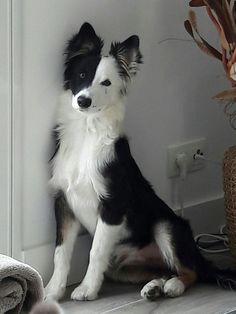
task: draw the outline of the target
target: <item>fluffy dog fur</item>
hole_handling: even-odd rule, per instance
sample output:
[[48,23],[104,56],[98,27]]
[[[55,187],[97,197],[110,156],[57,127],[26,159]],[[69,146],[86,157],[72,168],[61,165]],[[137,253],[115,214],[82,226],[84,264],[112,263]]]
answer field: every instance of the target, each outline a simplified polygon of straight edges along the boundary
[[123,131],[123,123],[125,111],[125,101],[128,86],[143,60],[139,48],[139,38],[135,35],[120,43],[112,43],[108,57],[101,55],[103,41],[98,37],[90,24],[84,23],[80,30],[69,42],[66,49],[64,80],[64,90],[58,112],[56,132],[57,138],[57,148],[52,160],[52,177],[50,182],[55,192],[55,210],[57,225],[57,237],[54,261],[55,267],[53,275],[46,289],[47,298],[58,299],[64,294],[74,243],[82,224],[93,237],[93,242],[87,272],[83,281],[74,291],[71,296],[73,300],[92,300],[96,298],[101,287],[105,274],[116,280],[131,282],[141,282],[145,284],[140,294],[145,298],[152,300],[163,294],[170,297],[177,297],[198,280],[218,284],[227,288],[235,288],[234,272],[220,270],[204,260],[196,246],[188,222],[175,214],[155,193],[148,181],[144,178],[131,154],[128,141]]

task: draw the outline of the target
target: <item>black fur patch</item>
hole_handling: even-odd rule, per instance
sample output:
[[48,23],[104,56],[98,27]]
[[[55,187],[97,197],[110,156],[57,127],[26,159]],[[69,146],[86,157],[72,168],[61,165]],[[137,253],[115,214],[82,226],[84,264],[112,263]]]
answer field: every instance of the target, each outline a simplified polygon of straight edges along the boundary
[[60,147],[59,131],[57,129],[57,125],[53,130],[52,132],[53,142],[55,146],[55,148],[54,152],[49,161],[50,163],[53,160],[57,153]]
[[67,225],[69,220],[70,221],[76,219],[68,204],[64,194],[61,190],[56,197],[55,202],[55,213],[57,230],[56,241],[56,246],[58,246],[62,244],[64,240],[64,233],[66,229],[66,223]]
[[127,138],[123,137],[118,139],[115,145],[115,160],[106,166],[102,173],[108,182],[108,193],[110,197],[101,199],[101,216],[103,220],[109,224],[120,224],[123,219],[126,217],[127,225],[131,232],[131,237],[125,241],[141,247],[153,241],[153,229],[157,222],[174,219],[175,215],[169,207],[156,195],[148,181],[144,178],[131,154]]
[[[76,59],[71,60],[69,64],[67,66],[65,73],[65,79],[66,83],[65,86],[66,89],[70,89],[74,95],[84,88],[85,88],[91,85],[95,75],[97,68],[98,65],[101,59],[99,56],[89,56],[81,60],[74,58]],[[80,77],[82,73],[84,77]]]
[[[65,61],[64,82],[64,89],[71,89],[74,94],[78,92],[78,88],[75,88],[77,82],[83,87],[91,83],[92,78],[93,78],[98,64],[100,60],[100,56],[103,45],[103,40],[98,36],[97,36],[92,26],[88,23],[84,23],[81,27],[79,32],[71,38],[71,39],[68,43],[65,53],[66,57]],[[85,73],[86,75],[84,79],[81,79],[80,73]]]

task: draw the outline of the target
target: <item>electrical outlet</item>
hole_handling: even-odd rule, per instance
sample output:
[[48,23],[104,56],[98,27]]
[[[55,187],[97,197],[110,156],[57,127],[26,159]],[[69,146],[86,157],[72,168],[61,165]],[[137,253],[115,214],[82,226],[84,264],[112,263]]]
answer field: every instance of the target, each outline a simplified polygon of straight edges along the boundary
[[168,149],[168,176],[171,177],[179,176],[179,169],[176,163],[176,159],[179,154],[185,153],[186,155],[187,172],[192,172],[197,171],[205,167],[205,161],[203,160],[194,160],[193,156],[197,153],[202,153],[206,156],[206,140],[207,139],[204,138],[200,139],[194,140],[177,145],[177,144],[169,146]]

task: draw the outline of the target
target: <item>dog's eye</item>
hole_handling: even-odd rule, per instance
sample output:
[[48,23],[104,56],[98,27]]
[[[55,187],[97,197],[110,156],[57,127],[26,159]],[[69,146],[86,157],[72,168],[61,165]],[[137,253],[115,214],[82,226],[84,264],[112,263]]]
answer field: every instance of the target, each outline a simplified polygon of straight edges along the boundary
[[104,80],[106,81],[101,82],[101,85],[106,86],[110,86],[111,85],[111,81],[108,79]]
[[85,73],[83,72],[81,73],[80,74],[80,78],[84,79],[85,77]]

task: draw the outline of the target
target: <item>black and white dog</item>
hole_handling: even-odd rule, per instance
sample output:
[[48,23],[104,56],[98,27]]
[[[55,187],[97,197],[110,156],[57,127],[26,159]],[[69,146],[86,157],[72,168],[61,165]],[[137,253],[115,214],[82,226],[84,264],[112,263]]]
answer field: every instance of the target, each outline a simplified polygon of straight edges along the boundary
[[91,300],[96,299],[105,275],[117,280],[135,283],[144,282],[144,286],[140,293],[144,298],[153,300],[161,294],[171,297],[177,297],[198,280],[215,283],[227,288],[236,288],[234,271],[220,270],[213,266],[202,257],[195,244],[189,223],[178,216],[157,196],[148,182],[142,175],[130,152],[128,141],[123,131],[123,125],[127,87],[142,62],[142,56],[139,50],[139,38],[133,35],[123,42],[112,43],[108,57],[100,55],[104,42],[98,37],[90,24],[84,23],[77,34],[69,41],[66,51],[64,79],[64,88],[57,120],[57,149],[52,161],[53,174],[50,183],[56,193],[55,210],[57,225],[57,237],[54,261],[55,265],[54,273],[46,289],[46,297],[57,299],[61,298],[65,290],[73,248],[78,233],[82,225],[86,228],[93,238],[88,268],[84,280],[73,292],[71,296],[73,300]]

